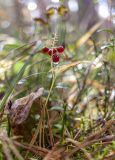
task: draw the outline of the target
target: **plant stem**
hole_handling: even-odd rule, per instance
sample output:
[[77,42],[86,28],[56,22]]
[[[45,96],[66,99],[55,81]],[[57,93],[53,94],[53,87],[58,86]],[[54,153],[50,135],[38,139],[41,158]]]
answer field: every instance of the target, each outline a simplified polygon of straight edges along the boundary
[[66,120],[67,116],[66,118],[66,112],[67,106],[68,105],[64,104],[64,110],[62,120],[62,124],[61,135],[62,139],[61,137],[61,143],[63,143],[64,134],[64,130],[66,122]]
[[53,76],[52,77],[52,81],[51,85],[48,96],[47,97],[44,107],[46,110],[46,112],[48,120],[48,125],[50,137],[50,141],[52,146],[54,145],[53,139],[52,128],[50,122],[48,110],[47,106],[51,93],[56,79],[55,75]]

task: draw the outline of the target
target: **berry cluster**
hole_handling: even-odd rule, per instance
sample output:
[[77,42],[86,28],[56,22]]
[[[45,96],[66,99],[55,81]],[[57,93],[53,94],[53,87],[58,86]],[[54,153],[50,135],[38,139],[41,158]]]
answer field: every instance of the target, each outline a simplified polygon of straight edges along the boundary
[[64,52],[64,47],[62,46],[58,46],[60,47],[50,49],[46,47],[45,46],[42,50],[43,53],[47,53],[48,54],[52,57],[52,61],[55,63],[58,63],[60,59],[60,54]]

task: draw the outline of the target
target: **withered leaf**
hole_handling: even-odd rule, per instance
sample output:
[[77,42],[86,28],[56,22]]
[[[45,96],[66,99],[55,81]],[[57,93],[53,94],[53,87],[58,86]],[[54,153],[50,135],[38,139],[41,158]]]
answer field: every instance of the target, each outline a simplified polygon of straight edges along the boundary
[[37,92],[33,92],[26,96],[22,98],[18,99],[15,101],[14,102],[9,110],[9,116],[11,123],[11,124],[16,125],[18,125],[22,123],[26,120],[28,116],[32,105],[35,100],[43,95],[44,88],[43,90],[43,88],[39,88]]

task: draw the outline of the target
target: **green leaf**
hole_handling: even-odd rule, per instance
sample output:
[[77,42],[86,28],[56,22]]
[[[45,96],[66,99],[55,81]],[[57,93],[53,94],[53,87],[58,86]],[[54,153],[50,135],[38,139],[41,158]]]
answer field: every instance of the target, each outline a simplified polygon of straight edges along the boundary
[[56,111],[60,110],[58,111],[63,110],[65,110],[60,106],[55,106],[50,109],[51,110],[58,110]]
[[63,128],[62,127],[62,125],[60,124],[55,124],[54,126],[59,129]]
[[114,65],[115,61],[115,52],[109,52],[109,54],[107,56],[107,60],[113,63]]
[[108,29],[104,28],[105,29],[100,29],[96,32],[102,32],[103,31],[108,33],[113,34],[113,33],[112,29]]
[[7,44],[4,46],[4,50],[9,51],[13,49],[16,49],[22,46],[20,43],[15,43],[17,44]]
[[24,64],[24,62],[20,61],[21,62],[16,62],[18,63],[14,64],[13,68],[14,66],[14,71],[15,73],[19,72],[20,68],[22,68]]

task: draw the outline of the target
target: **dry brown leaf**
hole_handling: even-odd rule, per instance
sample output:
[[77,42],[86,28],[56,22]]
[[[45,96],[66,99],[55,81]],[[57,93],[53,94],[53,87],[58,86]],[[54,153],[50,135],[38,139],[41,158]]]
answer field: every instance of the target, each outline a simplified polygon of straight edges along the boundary
[[25,97],[18,99],[15,101],[14,102],[11,107],[10,109],[9,107],[9,117],[11,121],[11,124],[14,125],[18,125],[24,122],[27,118],[29,114],[29,112],[34,101],[38,98],[43,95],[43,90],[45,89],[41,88],[36,92],[33,92]]
[[57,75],[58,74],[62,73],[75,66],[83,63],[88,63],[88,64],[92,62],[89,61],[77,61],[64,65],[59,66],[50,70],[50,72],[54,71]]

